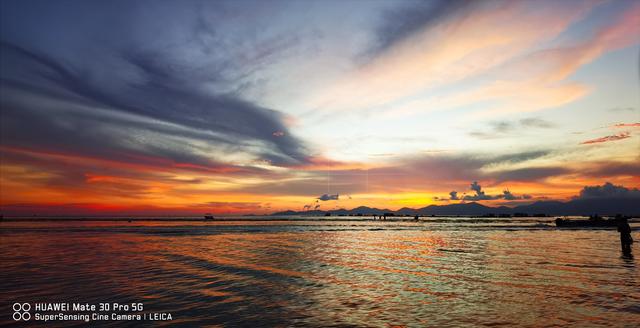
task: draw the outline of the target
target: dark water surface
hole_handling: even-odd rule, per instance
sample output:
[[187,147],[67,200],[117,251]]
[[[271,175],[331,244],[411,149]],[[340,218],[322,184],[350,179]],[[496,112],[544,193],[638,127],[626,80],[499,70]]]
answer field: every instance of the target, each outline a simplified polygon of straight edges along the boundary
[[[595,326],[640,327],[640,248],[634,243],[635,258],[621,256],[618,233],[613,230],[558,230],[542,219],[485,220],[438,219],[425,222],[386,222],[323,220],[294,221],[152,222],[67,221],[63,222],[0,222],[0,325],[13,325],[11,305],[16,302],[144,303],[144,312],[171,312],[173,321],[142,323],[148,325],[227,326],[309,326],[313,327],[348,326],[471,327],[475,326],[576,327]],[[139,326],[141,322],[123,321],[102,321],[101,326]],[[84,321],[54,322],[53,326],[86,326]]]

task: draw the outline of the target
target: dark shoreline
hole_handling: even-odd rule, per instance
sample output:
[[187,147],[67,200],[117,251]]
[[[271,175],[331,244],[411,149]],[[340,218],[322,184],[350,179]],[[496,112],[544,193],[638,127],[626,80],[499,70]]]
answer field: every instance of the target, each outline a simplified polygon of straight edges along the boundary
[[[503,218],[497,217],[469,216],[420,216],[420,220],[415,220],[413,217],[401,216],[388,217],[384,220],[358,216],[337,216],[333,217],[315,216],[280,217],[268,215],[269,216],[223,217],[213,219],[172,217],[164,218],[128,217],[4,217],[0,222],[50,222],[65,221],[88,222],[96,221],[101,222],[205,222],[223,222],[244,221],[248,222],[265,221],[323,221],[327,222],[338,221],[358,221],[387,222],[449,222],[454,221],[464,223],[479,221],[483,222],[488,221],[504,222],[517,221],[527,221],[533,219],[547,219],[550,223],[557,216],[535,217],[507,217]],[[564,216],[564,218],[577,219],[588,219],[588,217],[580,216],[572,216],[568,217]],[[637,217],[632,217],[631,221],[636,223]]]

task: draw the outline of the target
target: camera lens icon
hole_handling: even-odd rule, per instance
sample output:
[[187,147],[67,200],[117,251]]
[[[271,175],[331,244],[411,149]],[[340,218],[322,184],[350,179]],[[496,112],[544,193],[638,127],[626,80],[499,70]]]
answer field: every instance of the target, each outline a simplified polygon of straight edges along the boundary
[[28,321],[31,319],[31,315],[29,312],[32,306],[28,303],[15,303],[14,302],[13,307],[14,312],[12,316],[15,321]]

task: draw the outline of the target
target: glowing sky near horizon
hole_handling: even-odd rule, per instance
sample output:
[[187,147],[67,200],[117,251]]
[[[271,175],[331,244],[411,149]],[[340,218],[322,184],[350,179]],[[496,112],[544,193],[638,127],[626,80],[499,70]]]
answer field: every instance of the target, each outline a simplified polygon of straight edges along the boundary
[[[60,1],[0,1],[0,204],[4,213],[25,214],[115,213],[143,215],[205,213],[267,213],[287,209],[319,208],[323,210],[364,205],[392,209],[461,202],[449,193],[474,196],[474,180],[489,197],[483,203],[510,205],[548,199],[567,200],[586,186],[610,182],[630,188],[640,187],[640,1]],[[324,195],[341,194],[337,199],[317,199]]]

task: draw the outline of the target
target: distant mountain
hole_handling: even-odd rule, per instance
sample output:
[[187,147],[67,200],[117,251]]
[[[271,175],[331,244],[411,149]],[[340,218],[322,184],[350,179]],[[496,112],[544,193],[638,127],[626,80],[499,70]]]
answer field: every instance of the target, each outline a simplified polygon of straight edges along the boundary
[[514,207],[518,212],[531,213],[547,213],[555,215],[590,215],[594,214],[607,215],[623,214],[636,216],[640,215],[640,199],[628,198],[618,198],[614,199],[576,199],[565,203],[553,201],[537,202],[529,205],[525,205]]
[[496,209],[489,207],[485,206],[475,202],[469,203],[463,203],[444,205],[432,205],[419,209],[418,210],[418,214],[423,215],[482,215],[491,213],[495,213]]
[[640,216],[640,200],[632,198],[611,198],[609,199],[577,199],[566,202],[554,201],[540,201],[530,204],[511,207],[504,206],[496,207],[489,207],[475,202],[444,205],[432,205],[416,209],[404,207],[395,211],[361,206],[350,210],[344,209],[325,211],[320,210],[302,211],[288,211],[273,213],[272,215],[284,216],[289,215],[299,215],[322,216],[329,212],[333,215],[361,215],[365,216],[380,215],[387,213],[392,213],[396,215],[455,216],[478,216],[492,214],[498,215],[505,214],[525,213],[529,215],[539,214],[554,215],[582,215],[586,216],[594,214],[605,215],[613,215],[618,214]]
[[299,211],[299,212],[288,210],[289,211],[277,212],[270,215],[275,216],[298,215],[322,216],[329,212],[333,215],[355,215],[359,214],[366,215],[382,215],[385,213],[397,213],[388,209],[382,209],[372,208],[364,206],[362,206],[349,210],[344,209],[340,209],[325,211],[319,210]]

